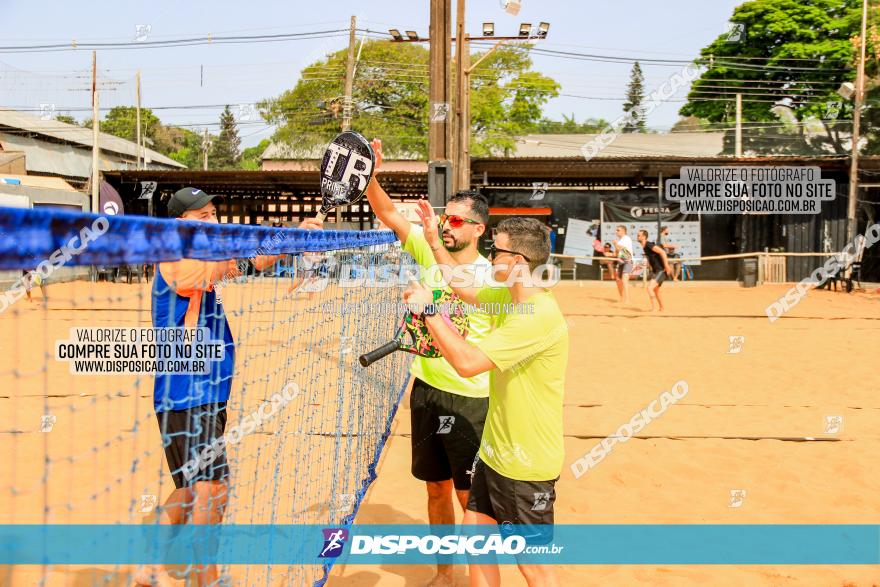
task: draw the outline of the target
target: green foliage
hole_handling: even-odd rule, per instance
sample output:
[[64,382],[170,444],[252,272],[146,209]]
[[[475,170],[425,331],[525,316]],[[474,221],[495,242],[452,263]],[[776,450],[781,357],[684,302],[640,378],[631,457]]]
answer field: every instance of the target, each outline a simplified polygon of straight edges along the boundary
[[190,169],[203,169],[203,137],[198,133],[188,129],[170,126],[163,126],[156,141],[157,149],[176,161],[185,165]]
[[[472,142],[470,150],[473,157],[493,155],[511,155],[515,147],[514,136],[528,133],[542,117],[542,107],[550,98],[558,95],[560,86],[555,80],[531,70],[532,62],[526,51],[512,47],[502,47],[487,57],[472,73],[471,110]],[[471,57],[472,63],[476,62],[483,54],[479,53]]]
[[[136,143],[137,131],[137,108],[130,106],[117,106],[112,108],[101,122],[100,131],[131,141]],[[149,108],[141,108],[141,132],[143,137],[153,140],[161,123],[159,119]]]
[[[426,157],[428,138],[428,49],[417,44],[370,41],[363,46],[354,81],[352,128],[370,138],[381,137],[386,155]],[[509,152],[514,146],[513,135],[527,133],[541,117],[541,107],[551,97],[557,95],[559,86],[555,81],[531,70],[532,63],[526,52],[515,48],[501,48],[485,59],[472,73],[471,109],[472,135],[471,152],[475,156],[491,153]],[[340,130],[342,123],[346,50],[340,50],[305,68],[296,87],[260,104],[264,119],[279,126],[272,140],[306,152],[330,141]],[[474,54],[471,59],[473,64],[482,54]]]
[[241,168],[247,170],[261,170],[261,154],[267,149],[270,144],[270,139],[264,139],[256,146],[245,148],[242,153],[239,163]]
[[73,125],[78,125],[78,123],[74,117],[69,115],[56,115],[55,118],[56,121]]
[[[744,132],[744,149],[767,153],[815,153],[842,152],[844,146],[840,138],[840,127],[835,120],[852,119],[852,109],[835,93],[841,82],[855,78],[852,37],[858,34],[861,13],[859,0],[752,0],[737,7],[730,21],[744,25],[744,37],[737,42],[730,42],[726,32],[701,51],[701,62],[709,67],[693,84],[687,102],[680,110],[681,116],[694,116],[710,122],[732,122],[735,118],[735,93],[743,92],[743,120],[747,122],[777,122],[779,127]],[[808,122],[825,133],[821,136],[805,131],[803,122]],[[790,114],[774,107],[775,103],[786,99],[790,106]],[[732,138],[726,141],[726,151],[732,151]],[[791,118],[795,124],[781,124],[781,119]]]
[[240,145],[241,141],[238,135],[237,125],[233,114],[229,105],[227,105],[221,114],[220,121],[220,130],[219,135],[213,140],[209,154],[208,162],[211,169],[234,169],[239,167],[238,163],[240,156]]
[[542,118],[533,125],[530,132],[540,134],[594,134],[602,132],[611,123],[601,118],[589,118],[582,122],[578,123],[573,113],[571,116],[563,115],[563,121],[552,120],[547,118]]
[[[163,125],[158,117],[148,108],[141,108],[141,129],[145,146],[169,157],[191,168],[202,168],[202,137],[197,133],[185,128]],[[136,143],[137,130],[136,123],[136,106],[117,106],[110,110],[100,124],[101,131]],[[75,125],[76,121],[70,117],[60,117],[56,118]],[[86,119],[81,126],[92,128],[92,119]]]
[[625,114],[635,109],[635,113],[631,118],[627,118],[627,122],[622,129],[623,133],[645,132],[647,128],[645,115],[641,108],[644,98],[644,76],[640,65],[637,60],[633,65],[631,72],[631,78],[627,88],[626,99],[623,105],[623,109]]

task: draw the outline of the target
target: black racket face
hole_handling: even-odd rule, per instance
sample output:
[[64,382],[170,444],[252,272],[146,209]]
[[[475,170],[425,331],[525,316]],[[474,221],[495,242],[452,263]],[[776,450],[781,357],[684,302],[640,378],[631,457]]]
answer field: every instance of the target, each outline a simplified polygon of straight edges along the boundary
[[359,133],[352,131],[345,131],[338,135],[327,147],[321,165],[321,185],[322,203],[321,212],[326,213],[331,209],[353,203],[362,197],[371,179],[375,160],[375,156],[369,142]]

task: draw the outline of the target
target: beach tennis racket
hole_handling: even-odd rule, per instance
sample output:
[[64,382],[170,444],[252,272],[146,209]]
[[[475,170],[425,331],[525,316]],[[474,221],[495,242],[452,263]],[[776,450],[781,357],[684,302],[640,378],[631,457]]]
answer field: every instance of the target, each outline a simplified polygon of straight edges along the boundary
[[322,222],[331,210],[341,206],[347,206],[361,199],[371,179],[375,161],[375,155],[368,141],[359,133],[352,131],[343,131],[327,147],[321,165],[321,187],[322,204],[317,217]]
[[[360,364],[365,367],[398,350],[429,358],[441,357],[442,353],[431,335],[425,322],[423,315],[415,315],[408,311],[403,316],[392,340],[385,344],[358,357]],[[444,306],[443,318],[446,322],[454,327],[461,336],[466,337],[469,329],[469,322],[464,302],[455,294],[449,291],[433,290],[434,306]]]

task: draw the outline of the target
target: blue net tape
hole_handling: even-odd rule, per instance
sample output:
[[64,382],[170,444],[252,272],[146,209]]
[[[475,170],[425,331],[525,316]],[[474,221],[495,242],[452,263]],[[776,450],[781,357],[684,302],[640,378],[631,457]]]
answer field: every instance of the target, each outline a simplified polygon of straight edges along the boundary
[[139,216],[108,216],[55,209],[21,209],[0,207],[0,269],[32,269],[43,261],[57,265],[114,265],[165,262],[187,258],[205,260],[219,260],[285,253],[316,252],[389,243],[398,239],[391,231],[371,231],[308,230],[289,228],[273,228],[234,224],[216,224]]

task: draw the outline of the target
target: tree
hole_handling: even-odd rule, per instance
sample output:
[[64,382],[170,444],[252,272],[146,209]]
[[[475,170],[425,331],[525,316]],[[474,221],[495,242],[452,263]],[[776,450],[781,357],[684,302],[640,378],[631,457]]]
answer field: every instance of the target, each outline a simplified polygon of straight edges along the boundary
[[[417,44],[370,41],[363,45],[354,82],[352,127],[369,138],[381,137],[386,155],[427,157],[428,127],[428,49]],[[532,64],[527,52],[517,48],[500,48],[485,59],[472,74],[471,111],[473,138],[470,151],[475,155],[509,152],[515,147],[514,135],[527,133],[541,116],[541,107],[551,97],[557,95],[559,86],[555,81],[531,70]],[[278,126],[272,139],[308,156],[313,148],[327,144],[340,130],[343,103],[346,50],[340,50],[305,68],[296,86],[273,99],[262,102],[260,108],[265,120]],[[471,57],[474,63],[480,53]]]
[[[162,124],[161,120],[148,108],[141,108],[141,130],[145,147],[167,156],[191,168],[201,168],[203,151],[202,142],[203,138],[200,134],[185,128]],[[137,127],[136,106],[117,106],[110,110],[100,126],[101,131],[136,143]],[[76,120],[69,116],[59,115],[55,119],[72,124],[76,124]],[[92,121],[89,117],[82,123],[83,127],[92,128]]]
[[[132,106],[116,106],[111,109],[99,125],[101,131],[136,143],[137,131],[137,108]],[[142,136],[148,139],[154,139],[161,123],[158,117],[148,108],[141,108],[141,130]],[[91,127],[91,121],[89,121],[89,127]]]
[[60,114],[55,116],[55,120],[64,123],[74,125],[78,125],[76,120],[73,116]]
[[[866,52],[866,68],[865,103],[862,110],[860,133],[867,139],[863,152],[869,155],[880,155],[880,110],[876,106],[880,101],[880,33],[878,33],[878,22],[880,18],[876,9],[869,9]],[[856,35],[853,39],[853,62],[855,66],[859,50],[859,39]]]
[[642,70],[638,61],[635,61],[631,71],[631,77],[627,88],[626,99],[624,103],[623,108],[625,114],[634,110],[633,116],[627,119],[627,122],[622,129],[623,133],[643,132],[647,131],[645,115],[641,107],[644,100],[644,78]]
[[209,156],[209,165],[211,169],[229,169],[238,168],[238,163],[240,156],[240,145],[241,141],[238,133],[236,121],[229,105],[227,105],[221,114],[220,121],[220,129],[219,136],[214,139],[211,146]]
[[163,126],[158,134],[156,142],[157,149],[190,169],[201,169],[203,165],[203,135],[188,129],[171,126]]
[[681,116],[693,116],[715,123],[727,123],[726,153],[733,150],[732,122],[735,118],[735,93],[743,93],[744,151],[769,153],[812,154],[845,153],[847,137],[841,137],[841,130],[849,134],[853,108],[835,93],[841,82],[854,79],[854,52],[851,38],[859,33],[861,0],[752,0],[737,7],[730,21],[743,30],[738,39],[725,32],[701,51],[700,62],[708,68],[692,85],[687,102],[680,110]]
[[589,118],[580,123],[577,122],[574,114],[568,116],[563,114],[563,120],[559,121],[546,118],[542,118],[533,125],[529,132],[541,134],[593,134],[602,132],[611,123],[601,118]]
[[674,133],[679,132],[698,132],[710,127],[710,124],[694,116],[690,116],[686,117],[682,117],[671,127],[670,132]]
[[270,139],[264,139],[256,146],[245,148],[242,152],[240,163],[240,168],[247,170],[261,170],[261,157],[263,152],[267,149],[270,144]]

